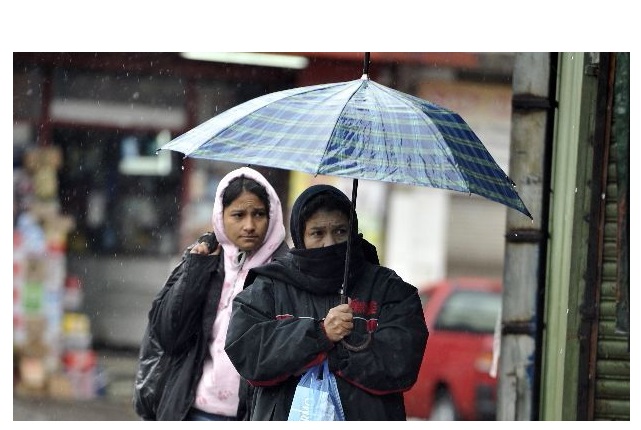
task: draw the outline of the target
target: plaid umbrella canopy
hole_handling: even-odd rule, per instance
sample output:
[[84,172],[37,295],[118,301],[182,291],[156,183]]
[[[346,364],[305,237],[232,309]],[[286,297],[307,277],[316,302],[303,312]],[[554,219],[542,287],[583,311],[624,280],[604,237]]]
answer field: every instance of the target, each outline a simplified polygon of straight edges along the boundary
[[[376,83],[368,78],[369,53],[365,53],[363,77],[351,81],[302,87],[271,93],[248,101],[225,111],[174,139],[159,149],[181,152],[187,157],[208,159],[300,171],[308,173],[353,178],[352,205],[355,210],[358,180],[362,179],[445,189],[476,194],[514,209],[533,218],[517,193],[513,182],[498,165],[468,124],[455,112],[430,102]],[[346,302],[346,295],[351,241],[349,241],[341,301]]]
[[505,205],[533,218],[515,190],[513,182],[502,170],[472,130],[457,113],[419,98],[392,89],[372,81],[364,74],[360,80],[303,87],[268,94],[243,103],[216,116],[169,142],[161,148],[182,152],[186,156],[293,170],[309,173],[439,188],[475,194]]

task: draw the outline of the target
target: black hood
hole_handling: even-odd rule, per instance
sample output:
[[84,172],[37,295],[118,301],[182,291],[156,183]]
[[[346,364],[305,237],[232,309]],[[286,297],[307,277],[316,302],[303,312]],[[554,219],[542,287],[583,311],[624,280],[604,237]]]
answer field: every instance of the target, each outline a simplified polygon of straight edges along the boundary
[[[251,270],[244,285],[249,285],[257,275],[264,275],[318,295],[336,293],[340,292],[344,279],[345,265],[347,250],[347,242],[325,247],[305,250],[303,241],[304,221],[301,216],[305,205],[322,192],[338,197],[341,206],[351,212],[352,204],[345,194],[333,186],[322,184],[310,186],[299,196],[293,206],[290,222],[291,235],[295,248],[290,250],[285,256],[274,259],[270,264]],[[351,284],[351,280],[359,276],[366,261],[375,264],[379,264],[376,248],[364,239],[357,232],[357,218],[355,212],[353,219],[354,224],[350,256],[350,270],[347,288]]]
[[[290,231],[292,240],[295,248],[300,249],[305,249],[303,237],[305,221],[302,218],[302,212],[305,205],[318,195],[323,193],[330,194],[338,198],[347,213],[351,212],[352,204],[348,197],[341,191],[335,187],[324,184],[318,184],[311,186],[302,192],[293,205],[290,220]],[[351,231],[355,234],[358,232],[358,220],[355,212],[353,215],[353,227]]]
[[[340,190],[332,186],[324,184],[317,184],[310,187],[303,191],[293,205],[290,220],[290,231],[292,240],[295,248],[302,251],[304,247],[303,233],[304,235],[304,221],[302,218],[302,211],[306,204],[319,194],[324,193],[332,194],[342,201],[343,205],[351,212],[352,204],[348,197]],[[379,261],[376,248],[358,233],[358,220],[356,212],[354,211],[351,230],[352,235],[352,247],[356,249],[361,248],[358,252],[362,251],[366,260],[374,264],[379,265]]]

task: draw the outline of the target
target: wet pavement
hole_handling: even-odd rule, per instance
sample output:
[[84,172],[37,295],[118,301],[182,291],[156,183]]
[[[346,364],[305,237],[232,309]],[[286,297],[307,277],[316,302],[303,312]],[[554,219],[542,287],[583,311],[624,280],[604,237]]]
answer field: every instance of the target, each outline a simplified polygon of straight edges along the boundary
[[134,412],[130,402],[106,398],[101,398],[90,400],[79,400],[75,401],[67,400],[39,399],[32,397],[20,397],[14,396],[13,403],[13,421],[140,421]]
[[66,400],[40,396],[28,396],[17,394],[15,390],[13,396],[13,421],[141,421],[135,413],[132,405],[133,383],[137,366],[137,352],[129,351],[98,351],[99,362],[105,372],[106,382],[104,394],[96,398],[87,400]]
[[132,351],[98,351],[99,361],[105,373],[105,386],[104,393],[95,398],[86,400],[56,399],[46,396],[40,396],[17,394],[14,389],[13,402],[13,421],[140,421],[139,417],[135,414],[132,404],[133,383],[137,365],[137,353]]

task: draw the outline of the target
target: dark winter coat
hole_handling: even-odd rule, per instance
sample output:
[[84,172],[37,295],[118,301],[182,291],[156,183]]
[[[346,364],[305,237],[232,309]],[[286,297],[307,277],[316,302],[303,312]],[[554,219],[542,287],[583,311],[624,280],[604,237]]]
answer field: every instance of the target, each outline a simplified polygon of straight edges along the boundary
[[[193,403],[196,388],[202,374],[203,364],[208,352],[208,341],[216,315],[224,276],[223,253],[219,256],[208,256],[186,252],[154,300],[149,315],[149,323],[145,332],[141,350],[134,397],[135,412],[144,420],[183,420]],[[250,387],[242,378],[239,393],[240,400],[237,417],[242,418],[247,413],[245,400]],[[288,249],[284,242],[274,255],[281,255]]]
[[[141,347],[134,389],[134,409],[144,420],[183,420],[195,402],[205,365],[212,371],[212,361],[206,360],[211,356],[221,358],[218,369],[222,368],[229,385],[220,388],[227,397],[222,399],[218,393],[211,394],[214,398],[202,399],[204,403],[221,400],[228,414],[236,413],[236,418],[244,418],[248,385],[237,373],[221,351],[213,350],[214,341],[222,338],[227,332],[218,330],[216,340],[213,328],[217,315],[223,291],[228,291],[230,296],[236,292],[235,285],[242,285],[246,274],[250,269],[270,261],[275,256],[286,252],[285,233],[281,203],[276,192],[263,175],[247,166],[230,172],[221,179],[217,188],[212,215],[213,234],[203,235],[197,242],[205,240],[211,253],[220,245],[221,251],[219,255],[190,254],[191,247],[184,253],[182,259],[152,303],[148,324]],[[251,252],[241,252],[225,231],[223,199],[224,192],[232,181],[240,176],[252,179],[265,187],[269,201],[269,222],[262,245]],[[216,372],[205,381],[213,387],[217,387]],[[238,405],[236,405],[235,380],[239,380]]]
[[371,331],[371,343],[363,351],[355,352],[346,349],[342,343],[334,343],[328,339],[322,327],[322,321],[329,309],[340,304],[339,288],[342,282],[346,243],[323,248],[306,250],[292,249],[283,257],[276,258],[270,264],[250,270],[245,283],[246,288],[235,297],[225,350],[239,373],[255,387],[250,420],[286,420],[297,383],[304,370],[328,357],[329,369],[335,373],[346,420],[406,420],[402,393],[412,387],[417,378],[427,340],[428,333],[416,287],[405,282],[393,271],[366,261],[361,247],[357,242],[352,258],[354,270],[351,279],[349,294],[354,315],[355,330],[345,340],[354,345],[360,345],[367,332]]
[[[221,292],[222,281],[223,277],[222,258],[186,253],[154,300],[148,317],[149,321],[140,353],[139,368],[136,379],[134,403],[136,412],[143,420],[183,420],[192,405],[196,387],[201,376],[203,363],[207,354],[207,335],[211,330]],[[187,312],[182,315],[190,317],[186,324],[180,324],[183,330],[168,338],[166,334],[176,332],[169,327],[165,328],[165,324],[176,324],[175,318],[167,315],[171,309],[168,304],[182,302],[184,309],[197,309],[197,312]]]

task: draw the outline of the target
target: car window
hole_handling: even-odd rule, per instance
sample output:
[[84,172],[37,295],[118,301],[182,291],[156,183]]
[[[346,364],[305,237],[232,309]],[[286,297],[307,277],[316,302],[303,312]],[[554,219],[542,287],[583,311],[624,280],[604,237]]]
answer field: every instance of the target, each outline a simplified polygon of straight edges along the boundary
[[441,330],[463,331],[477,333],[493,333],[501,304],[501,294],[478,291],[456,291],[450,295],[444,304],[438,316],[435,324],[435,328]]

